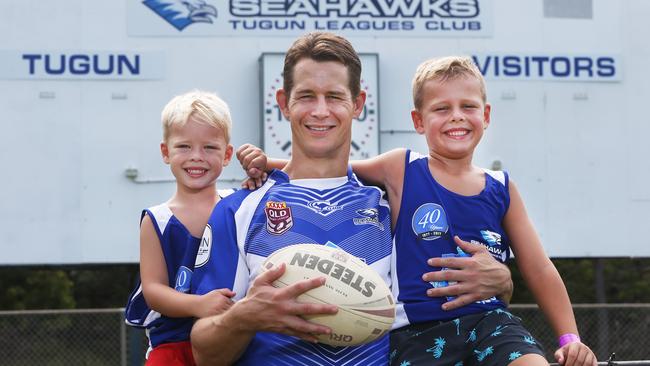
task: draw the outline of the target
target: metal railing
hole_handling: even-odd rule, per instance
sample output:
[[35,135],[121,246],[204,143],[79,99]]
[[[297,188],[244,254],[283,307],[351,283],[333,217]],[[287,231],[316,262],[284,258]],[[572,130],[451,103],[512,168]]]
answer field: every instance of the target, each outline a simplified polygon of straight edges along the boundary
[[[143,331],[124,325],[123,309],[93,309],[84,310],[0,311],[0,363],[7,366],[38,365],[123,365],[143,365],[146,340]],[[583,342],[591,346],[600,361],[599,365],[623,365],[650,366],[650,304],[574,304],[574,310]],[[546,351],[548,360],[553,363],[553,353],[556,348],[556,338],[537,305],[512,305],[509,311],[520,317]],[[614,351],[620,361],[608,360]]]

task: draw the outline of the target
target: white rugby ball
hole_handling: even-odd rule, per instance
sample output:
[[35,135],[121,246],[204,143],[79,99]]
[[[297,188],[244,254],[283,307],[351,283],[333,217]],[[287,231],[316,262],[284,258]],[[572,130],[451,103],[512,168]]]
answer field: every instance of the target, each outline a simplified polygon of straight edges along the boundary
[[319,342],[335,346],[352,346],[370,342],[382,336],[390,330],[395,317],[395,302],[389,288],[377,272],[361,260],[341,249],[317,244],[296,244],[279,249],[270,255],[262,265],[262,270],[267,270],[286,262],[286,272],[272,284],[278,288],[285,287],[302,280],[325,276],[326,280],[324,285],[306,292],[296,299],[301,302],[334,304],[338,306],[338,314],[311,316],[305,316],[309,321],[330,327],[332,334],[318,336]]

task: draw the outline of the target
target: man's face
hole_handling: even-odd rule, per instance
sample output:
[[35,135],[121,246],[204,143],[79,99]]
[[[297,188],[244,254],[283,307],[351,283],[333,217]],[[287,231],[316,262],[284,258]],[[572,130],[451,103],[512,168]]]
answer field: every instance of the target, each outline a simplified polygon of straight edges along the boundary
[[349,156],[352,119],[358,117],[362,110],[365,100],[365,92],[353,99],[348,84],[348,71],[345,65],[334,61],[318,62],[308,58],[303,58],[295,65],[293,73],[294,84],[289,97],[283,89],[279,90],[277,94],[278,103],[285,117],[290,121],[292,130],[292,155],[313,158],[332,158],[344,156]]

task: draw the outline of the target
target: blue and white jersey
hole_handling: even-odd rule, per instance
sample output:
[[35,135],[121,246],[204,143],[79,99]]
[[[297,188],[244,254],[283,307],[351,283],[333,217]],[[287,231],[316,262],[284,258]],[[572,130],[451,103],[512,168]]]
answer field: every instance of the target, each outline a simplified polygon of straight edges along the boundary
[[[280,171],[273,171],[264,185],[255,191],[239,191],[220,202],[212,213],[197,256],[192,287],[193,293],[202,294],[218,288],[229,288],[236,292],[236,301],[244,296],[250,284],[259,272],[260,265],[272,252],[289,245],[303,243],[331,243],[364,260],[389,284],[392,248],[389,209],[387,203],[382,197],[383,192],[377,188],[362,186],[348,168],[348,176],[339,178],[290,180],[286,174]],[[388,336],[369,344],[355,347],[333,347],[321,344],[312,344],[286,335],[258,332],[237,364],[245,365],[388,365]]]
[[[185,293],[189,293],[191,280],[200,239],[192,236],[189,230],[176,218],[166,202],[142,211],[140,221],[147,215],[150,217],[160,243],[167,268],[168,282],[175,290]],[[166,343],[184,341],[188,340],[193,323],[193,318],[177,318],[167,317],[149,308],[142,292],[142,286],[140,281],[129,297],[125,310],[125,322],[129,325],[141,328],[146,328],[150,343],[150,348]],[[233,193],[233,189],[218,190],[219,197],[225,197]]]
[[[175,217],[167,204],[162,204],[142,211],[141,221],[146,214],[150,217],[157,234],[166,263],[169,283],[178,291],[187,293],[190,289],[190,283],[197,251],[200,243],[200,238],[193,237],[187,228]],[[140,283],[129,298],[125,311],[126,323],[133,326],[146,328],[150,343],[152,348],[164,343],[188,341],[194,318],[175,318],[167,317],[149,308],[142,292],[142,287]]]
[[497,260],[504,262],[509,258],[509,241],[501,224],[509,206],[508,175],[503,172],[485,170],[485,186],[482,192],[473,196],[463,196],[446,189],[433,178],[429,169],[427,156],[407,151],[405,172],[401,206],[394,233],[395,248],[393,279],[393,293],[398,303],[398,318],[393,328],[398,328],[406,325],[434,320],[448,320],[459,316],[481,312],[506,306],[499,299],[492,298],[477,302],[455,310],[447,311],[442,310],[441,305],[452,298],[431,298],[425,294],[429,288],[448,286],[446,282],[426,282],[422,280],[422,275],[433,270],[442,270],[428,265],[427,260],[433,257],[466,256],[455,243],[453,239],[456,235],[466,241],[484,245]]

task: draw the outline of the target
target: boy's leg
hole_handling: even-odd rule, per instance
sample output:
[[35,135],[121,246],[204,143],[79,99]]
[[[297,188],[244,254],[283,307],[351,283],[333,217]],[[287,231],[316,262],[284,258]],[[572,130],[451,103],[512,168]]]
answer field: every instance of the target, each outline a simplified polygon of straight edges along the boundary
[[390,366],[396,366],[407,365],[412,366],[427,365],[453,365],[462,364],[462,360],[468,356],[465,342],[466,337],[457,326],[458,320],[434,321],[407,326],[391,332],[390,339]]
[[181,342],[166,343],[157,346],[150,352],[145,364],[147,366],[191,366],[195,365],[191,349],[191,345],[189,341],[183,341]]
[[476,323],[475,329],[471,330],[476,335],[476,341],[472,343],[472,355],[464,365],[496,366],[511,365],[548,365],[541,347],[530,333],[521,323],[521,319],[511,314],[505,309],[496,309],[482,314],[482,319]]
[[537,366],[548,366],[549,364],[547,360],[542,356],[538,354],[527,354],[518,358],[509,364],[507,366],[530,366],[528,365]]

